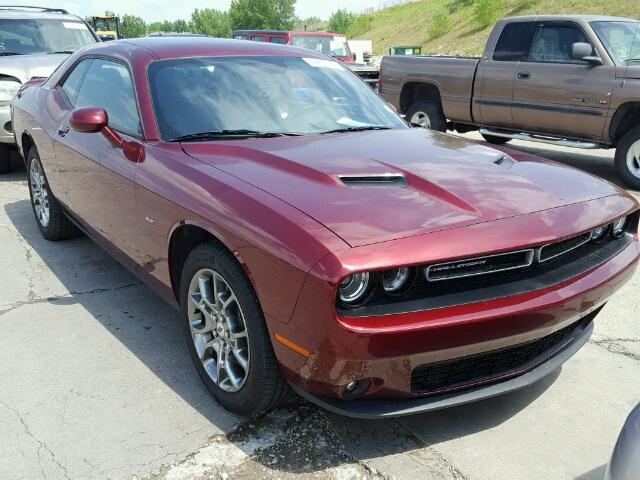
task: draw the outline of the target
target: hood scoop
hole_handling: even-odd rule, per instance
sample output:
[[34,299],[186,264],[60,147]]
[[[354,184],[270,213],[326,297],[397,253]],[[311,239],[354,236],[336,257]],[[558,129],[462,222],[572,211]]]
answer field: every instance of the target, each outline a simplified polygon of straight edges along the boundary
[[339,175],[338,178],[344,185],[362,187],[406,187],[408,184],[407,180],[403,174],[376,174],[374,175]]

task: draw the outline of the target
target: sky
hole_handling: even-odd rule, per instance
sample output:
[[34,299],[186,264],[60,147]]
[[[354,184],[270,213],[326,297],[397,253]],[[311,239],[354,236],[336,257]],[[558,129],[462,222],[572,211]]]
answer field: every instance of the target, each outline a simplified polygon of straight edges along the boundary
[[[188,20],[194,8],[211,8],[226,10],[229,6],[231,0],[109,0],[105,1],[87,0],[21,0],[17,2],[0,2],[2,4],[35,5],[45,7],[63,8],[74,14],[84,17],[103,14],[106,8],[119,14],[126,13],[140,16],[148,22],[182,19]],[[297,0],[296,7],[296,14],[303,19],[314,15],[326,20],[333,11],[342,8],[355,12],[359,12],[371,7],[378,7],[387,3],[387,0]]]

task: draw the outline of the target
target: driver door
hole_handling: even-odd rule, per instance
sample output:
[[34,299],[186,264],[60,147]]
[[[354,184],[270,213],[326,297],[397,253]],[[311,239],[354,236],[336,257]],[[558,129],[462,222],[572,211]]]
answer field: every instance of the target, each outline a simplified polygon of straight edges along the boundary
[[113,147],[101,133],[79,133],[69,127],[69,115],[75,109],[85,107],[97,107],[105,109],[109,117],[109,125],[126,140],[140,142],[142,137],[133,84],[128,68],[122,63],[102,58],[82,60],[61,85],[62,92],[67,101],[67,109],[54,136],[54,146],[62,190],[62,198],[68,208],[109,244],[113,245],[131,258],[135,258],[135,252],[131,244],[136,228],[136,207],[134,193],[134,180],[137,164],[126,158],[122,150]]

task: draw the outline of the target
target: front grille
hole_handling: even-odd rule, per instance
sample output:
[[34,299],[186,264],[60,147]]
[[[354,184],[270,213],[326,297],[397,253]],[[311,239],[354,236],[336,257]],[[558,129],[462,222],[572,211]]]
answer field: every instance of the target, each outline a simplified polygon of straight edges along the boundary
[[543,262],[554,258],[569,252],[585,244],[591,240],[592,236],[592,232],[587,232],[587,233],[556,243],[542,246],[539,251],[539,261]]
[[522,268],[532,265],[534,258],[534,249],[506,253],[464,260],[433,265],[426,268],[426,277],[428,281],[438,281],[449,280],[505,271],[515,269]]
[[411,388],[413,393],[434,393],[445,390],[456,390],[481,382],[485,382],[498,379],[505,376],[513,375],[535,366],[559,351],[562,347],[589,324],[597,314],[597,310],[579,321],[538,340],[502,349],[437,363],[419,366],[413,370],[411,380]]

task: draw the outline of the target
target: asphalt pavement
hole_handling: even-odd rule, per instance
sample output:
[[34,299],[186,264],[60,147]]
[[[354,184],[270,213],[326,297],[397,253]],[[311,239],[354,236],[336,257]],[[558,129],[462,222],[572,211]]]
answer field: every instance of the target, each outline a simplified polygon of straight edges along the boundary
[[[505,396],[446,410],[394,420],[370,421],[348,419],[325,412],[299,399],[257,420],[247,420],[225,411],[210,397],[192,366],[178,326],[178,315],[86,237],[55,243],[44,241],[36,227],[28,198],[26,173],[21,169],[0,178],[0,479],[46,478],[51,479],[207,478],[464,479],[601,479],[621,426],[630,410],[640,401],[640,273],[613,297],[597,319],[593,338],[564,367],[534,386]],[[516,142],[511,146],[587,170],[617,183],[611,151],[583,151]]]

